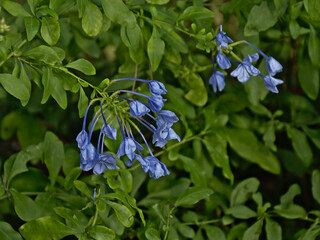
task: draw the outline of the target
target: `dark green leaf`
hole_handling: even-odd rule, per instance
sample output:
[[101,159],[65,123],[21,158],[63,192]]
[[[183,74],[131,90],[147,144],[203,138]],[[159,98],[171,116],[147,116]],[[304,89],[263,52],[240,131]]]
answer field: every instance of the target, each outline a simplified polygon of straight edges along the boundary
[[206,187],[207,185],[205,176],[204,171],[200,166],[198,163],[198,162],[191,158],[179,154],[178,157],[184,164],[184,167],[187,172],[190,172],[192,182],[193,182],[195,186],[199,186]]
[[160,35],[156,27],[154,25],[153,30],[153,32],[148,42],[147,53],[148,51],[148,56],[150,60],[152,69],[153,72],[157,70],[163,56],[165,48],[165,44],[163,40],[161,40]]
[[213,195],[213,190],[208,188],[198,187],[190,187],[180,195],[175,204],[175,208],[176,207],[183,205],[190,205],[194,204],[203,199],[209,197],[212,193]]
[[21,5],[16,2],[8,0],[6,0],[2,2],[2,7],[12,15],[14,16],[23,17],[29,17],[30,15]]
[[42,18],[41,31],[41,35],[45,41],[46,42],[50,45],[55,45],[58,41],[60,37],[60,26],[58,20],[52,17],[44,17]]
[[320,148],[320,130],[307,128],[306,126],[302,126],[303,130],[312,141],[319,150]]
[[86,5],[85,11],[83,15],[82,22],[82,27],[84,31],[87,35],[92,37],[98,35],[100,32],[102,27],[103,21],[103,16],[99,8],[94,4],[90,2],[89,1]]
[[54,64],[60,62],[60,59],[57,53],[50,47],[43,45],[41,45],[41,46],[33,48],[28,51],[23,53],[23,56],[30,58],[37,61],[42,61],[48,64]]
[[188,47],[184,40],[173,30],[172,29],[170,30],[165,28],[161,28],[161,32],[162,38],[163,39],[173,48],[182,53],[187,53],[188,51]]
[[205,225],[204,228],[206,232],[208,239],[209,240],[218,240],[216,239],[222,240],[226,240],[225,234],[224,233],[220,228],[215,226]]
[[257,192],[260,182],[255,178],[248,178],[239,183],[234,189],[231,194],[231,200],[230,198],[231,203],[231,207],[243,204],[252,196],[252,194]]
[[191,6],[187,8],[186,8],[180,16],[179,15],[178,21],[180,21],[188,19],[188,20],[197,19],[212,18],[214,17],[214,13],[208,9],[204,7],[195,6]]
[[43,98],[42,96],[41,104],[42,104],[46,103],[52,92],[52,83],[51,85],[52,72],[50,68],[45,68],[42,78],[42,83],[44,87]]
[[10,192],[13,198],[14,202],[14,207],[16,212],[19,217],[20,218],[25,221],[29,221],[35,219],[39,216],[39,209],[33,200],[29,197],[18,192],[14,189],[10,189]]
[[266,218],[266,224],[265,229],[267,237],[267,240],[281,240],[282,238],[282,230],[280,225],[275,221],[270,218]]
[[49,178],[52,186],[53,186],[55,182],[59,172],[64,160],[64,148],[62,143],[58,138],[58,137],[51,132],[47,132],[44,140],[43,145],[44,161],[48,169],[49,173]]
[[67,68],[70,68],[75,69],[87,75],[95,75],[96,73],[95,67],[93,66],[91,62],[82,58],[80,59],[79,59],[66,65]]
[[10,74],[6,74],[2,73],[4,74],[0,74],[0,82],[4,89],[9,93],[15,97],[23,101],[27,101],[29,99],[30,95],[29,89],[28,88],[21,79],[19,79]]
[[309,59],[301,58],[299,58],[299,64],[298,79],[300,84],[302,88],[306,94],[310,99],[314,100],[317,98],[319,91],[319,72],[318,68],[314,67],[311,63]]
[[[317,37],[317,33],[311,24],[310,26],[310,34],[309,38],[308,47],[309,56],[313,65],[318,66],[320,63],[320,55],[316,53],[320,52],[320,40],[318,36]],[[320,9],[320,4],[319,6],[319,11]],[[319,76],[319,73],[318,74]]]
[[105,13],[111,20],[120,24],[125,24],[128,22],[130,23],[135,22],[135,17],[134,15],[123,2],[122,0],[101,0],[101,2],[103,9]]
[[129,209],[125,206],[114,202],[108,201],[107,200],[107,204],[111,207],[112,207],[115,212],[118,219],[125,227],[129,227],[133,224],[134,220],[134,218],[132,215],[132,214]]
[[242,239],[243,240],[258,240],[262,230],[263,220],[264,219],[260,219],[246,230]]
[[90,227],[88,231],[89,231],[90,238],[91,237],[96,240],[113,240],[115,238],[115,234],[114,231],[109,228],[106,227],[101,225],[97,225],[97,226]]
[[226,213],[229,214],[230,214],[234,217],[240,219],[247,219],[252,218],[257,216],[256,212],[255,212],[251,209],[244,205],[236,205],[236,206],[229,208]]
[[159,232],[155,229],[151,227],[150,227],[146,230],[145,235],[145,237],[149,240],[161,240]]
[[320,203],[320,187],[319,189],[320,183],[320,171],[316,169],[317,170],[313,170],[312,175],[312,194],[315,200],[319,203]]
[[70,190],[73,185],[73,183],[80,175],[82,171],[80,168],[81,167],[76,167],[72,169],[71,169],[66,176],[64,183],[64,186],[66,190]]
[[76,188],[86,196],[91,199],[93,199],[93,195],[91,190],[89,190],[88,186],[83,182],[79,180],[75,180],[73,183]]
[[274,207],[276,213],[282,217],[285,218],[290,219],[294,219],[305,218],[307,213],[306,212],[304,208],[298,205],[294,204],[287,205],[289,206],[278,205]]
[[40,24],[39,20],[35,17],[25,17],[24,20],[25,25],[26,29],[27,36],[27,40],[30,41],[35,37],[39,29],[40,25]]
[[78,103],[78,107],[79,117],[81,118],[83,117],[88,106],[88,99],[82,87],[80,87],[80,95]]
[[22,239],[21,235],[12,228],[11,225],[6,222],[1,221],[0,224],[0,239],[7,240],[22,240]]
[[130,193],[132,189],[133,181],[132,175],[131,172],[127,171],[121,171],[120,174],[121,181],[123,189],[128,193]]
[[67,96],[66,92],[63,87],[60,80],[56,77],[59,77],[59,75],[55,74],[53,74],[50,80],[51,88],[52,88],[52,92],[51,94],[52,96],[56,101],[62,109],[66,109],[67,105]]
[[182,236],[193,239],[195,235],[195,233],[193,229],[189,226],[182,224],[178,224],[178,229]]

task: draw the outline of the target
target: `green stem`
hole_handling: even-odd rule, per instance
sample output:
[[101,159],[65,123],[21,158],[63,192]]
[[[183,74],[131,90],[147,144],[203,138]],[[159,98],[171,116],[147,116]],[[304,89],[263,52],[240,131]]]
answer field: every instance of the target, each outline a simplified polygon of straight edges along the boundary
[[167,218],[165,233],[164,240],[166,240],[168,236],[169,231],[170,219],[171,217],[172,219],[172,215],[171,215],[173,211],[175,208],[174,207],[170,209],[172,210],[170,210],[168,215]]
[[92,226],[95,226],[97,220],[98,214],[98,209],[96,205],[96,209],[94,218],[92,224]]
[[181,223],[184,225],[203,225],[207,224],[216,223],[221,221],[221,219],[211,219],[213,220],[209,220],[200,222],[195,222]]
[[230,53],[232,57],[233,57],[238,61],[242,62],[242,59],[236,55],[236,54],[231,51]]
[[28,40],[24,40],[17,46],[17,50],[14,51],[9,54],[6,59],[0,62],[0,67],[8,60],[14,55],[18,52],[16,51],[19,50],[27,41]]
[[229,44],[228,47],[232,47],[242,44],[246,42],[245,40],[240,40],[242,41],[239,41]]

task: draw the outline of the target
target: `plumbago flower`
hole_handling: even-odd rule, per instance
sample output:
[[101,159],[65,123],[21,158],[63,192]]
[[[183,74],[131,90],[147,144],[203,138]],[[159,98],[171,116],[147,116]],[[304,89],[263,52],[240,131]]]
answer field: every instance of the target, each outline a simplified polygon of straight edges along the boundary
[[[126,165],[130,167],[135,159],[139,161],[143,170],[147,173],[148,171],[150,177],[157,179],[170,173],[165,164],[161,162],[154,156],[148,143],[138,126],[139,124],[144,127],[152,133],[152,142],[157,147],[164,147],[168,140],[176,139],[180,142],[180,137],[172,128],[173,124],[179,120],[177,116],[171,111],[162,109],[166,100],[161,96],[167,92],[164,85],[160,81],[128,78],[112,80],[114,82],[124,80],[140,81],[149,85],[150,96],[132,91],[124,90],[120,90],[118,94],[124,94],[129,93],[143,99],[133,99],[129,99],[121,95],[114,95],[121,101],[117,107],[113,104],[106,104],[100,103],[100,109],[95,114],[91,122],[88,133],[86,130],[86,124],[88,112],[92,104],[89,104],[84,117],[82,129],[76,139],[80,152],[80,168],[85,171],[93,170],[93,174],[101,174],[108,169],[120,169],[116,164],[116,157],[120,158],[124,157]],[[105,136],[113,140],[117,140],[117,130],[110,126],[111,122],[116,119],[122,136],[122,140],[117,151],[116,155],[104,152],[104,142]],[[103,124],[100,130],[96,149],[91,141],[94,129],[101,116],[103,120]],[[142,151],[144,149],[135,138],[133,129],[137,132],[147,147],[150,156],[143,156]],[[129,107],[129,113],[127,107],[119,108],[123,101],[127,102]],[[106,120],[104,113],[105,107],[111,113]],[[111,117],[114,120],[107,122]]]
[[[278,93],[277,85],[282,84],[283,81],[274,77],[277,73],[282,71],[283,69],[282,65],[278,61],[272,57],[267,55],[250,43],[246,41],[241,41],[234,43],[232,39],[226,35],[226,33],[222,31],[222,27],[220,24],[220,29],[217,34],[211,41],[215,40],[218,52],[216,57],[218,65],[221,69],[229,69],[231,66],[231,62],[235,63],[238,65],[234,71],[232,71],[230,75],[237,78],[239,82],[243,83],[250,79],[250,75],[255,76],[260,76],[264,81],[265,85],[267,89],[274,93]],[[214,92],[223,90],[225,86],[224,75],[222,72],[216,71],[214,61],[213,62],[213,74],[210,78],[208,83],[212,85]],[[258,53],[248,55],[242,60],[238,57],[232,52],[232,48],[240,43],[244,43],[250,46],[255,49]],[[257,61],[259,58],[259,53],[265,60],[268,73],[269,74],[265,75],[261,74],[260,70],[253,66],[252,63]],[[229,58],[226,54],[230,53],[236,60]],[[232,43],[229,47],[228,43]]]

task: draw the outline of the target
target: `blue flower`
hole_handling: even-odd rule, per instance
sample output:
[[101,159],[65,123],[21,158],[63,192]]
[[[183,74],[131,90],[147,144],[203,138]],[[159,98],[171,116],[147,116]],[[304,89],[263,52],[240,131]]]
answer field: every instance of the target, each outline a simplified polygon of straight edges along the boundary
[[146,81],[149,85],[149,89],[151,94],[155,96],[158,95],[166,94],[167,91],[163,83],[160,82],[155,80],[148,80],[150,81]]
[[116,156],[119,158],[124,155],[127,155],[130,160],[133,160],[135,155],[136,145],[133,139],[132,139],[128,137],[123,136],[123,138],[121,142],[117,153]]
[[223,55],[221,52],[221,47],[219,47],[217,58],[217,62],[220,68],[223,69],[229,69],[231,67],[231,63],[228,57]]
[[104,124],[101,130],[103,133],[103,134],[107,136],[111,139],[112,139],[116,140],[117,136],[117,129],[114,128],[107,124],[108,125]]
[[168,127],[171,127],[175,122],[179,121],[179,119],[174,112],[167,110],[161,110],[158,114],[157,121],[156,123],[158,127],[161,126],[166,123]]
[[98,160],[99,158],[98,152],[97,151],[93,145],[94,144],[89,143],[85,148],[81,150],[80,155],[80,168],[84,171],[88,171],[92,169]]
[[168,140],[177,139],[180,143],[180,138],[178,134],[171,128],[166,124],[162,124],[164,125],[158,127],[154,132],[153,134],[153,138],[152,143],[156,145],[154,146],[160,147],[162,148],[167,142]]
[[149,156],[144,159],[146,162],[148,166],[149,170],[149,176],[153,178],[153,179],[157,179],[160,177],[167,175],[171,174],[170,173],[165,164],[159,161],[156,157],[152,156]]
[[255,76],[259,75],[260,71],[252,65],[252,62],[256,61],[259,59],[259,55],[256,53],[252,55],[247,55],[244,59],[232,73],[231,71],[231,76],[236,77],[237,77],[238,81],[240,82],[244,82],[248,81],[250,77],[249,74],[249,73],[254,76]]
[[80,150],[85,148],[89,143],[88,134],[85,130],[83,130],[77,135],[76,140],[78,144],[78,146]]
[[105,172],[106,168],[111,169],[119,169],[118,165],[117,167],[116,165],[116,161],[115,156],[109,153],[104,153],[106,154],[100,154],[98,162],[94,165],[93,172],[94,174],[99,175]]
[[225,86],[224,75],[222,72],[217,71],[215,72],[214,72],[212,76],[211,76],[209,80],[209,84],[211,84],[214,92],[218,91],[217,90],[217,88],[220,92],[221,91],[223,90]]
[[130,108],[130,115],[134,117],[141,117],[151,111],[150,110],[144,103],[143,103],[137,100],[130,100],[130,104],[129,102]]
[[272,76],[276,75],[277,72],[281,72],[283,69],[282,65],[275,59],[272,57],[267,57],[266,59],[266,63],[269,74]]
[[148,99],[148,105],[153,112],[159,112],[162,108],[164,105],[164,101],[167,101],[160,96],[158,95],[156,96],[149,96]]
[[234,41],[231,38],[225,35],[226,33],[222,31],[222,25],[220,25],[220,30],[217,34],[215,38],[216,38],[216,42],[218,46],[221,46],[227,49],[228,47],[228,43],[232,43]]
[[272,92],[274,93],[278,93],[279,92],[276,86],[283,83],[283,81],[279,79],[277,79],[271,76],[272,75],[267,75],[265,76],[261,74],[260,75],[264,80],[265,85],[267,89],[268,89]]

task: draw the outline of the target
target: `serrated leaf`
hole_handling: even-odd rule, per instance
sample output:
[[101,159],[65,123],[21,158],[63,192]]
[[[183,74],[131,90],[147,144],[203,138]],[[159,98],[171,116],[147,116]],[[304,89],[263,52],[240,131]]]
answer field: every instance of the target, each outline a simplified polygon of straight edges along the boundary
[[96,74],[96,70],[92,63],[85,59],[81,58],[77,60],[66,65],[67,68],[71,68],[79,71],[87,75],[94,75]]
[[213,190],[208,188],[198,187],[190,187],[180,195],[175,204],[175,208],[176,207],[184,205],[192,205],[203,199],[209,197],[212,193],[213,195]]

